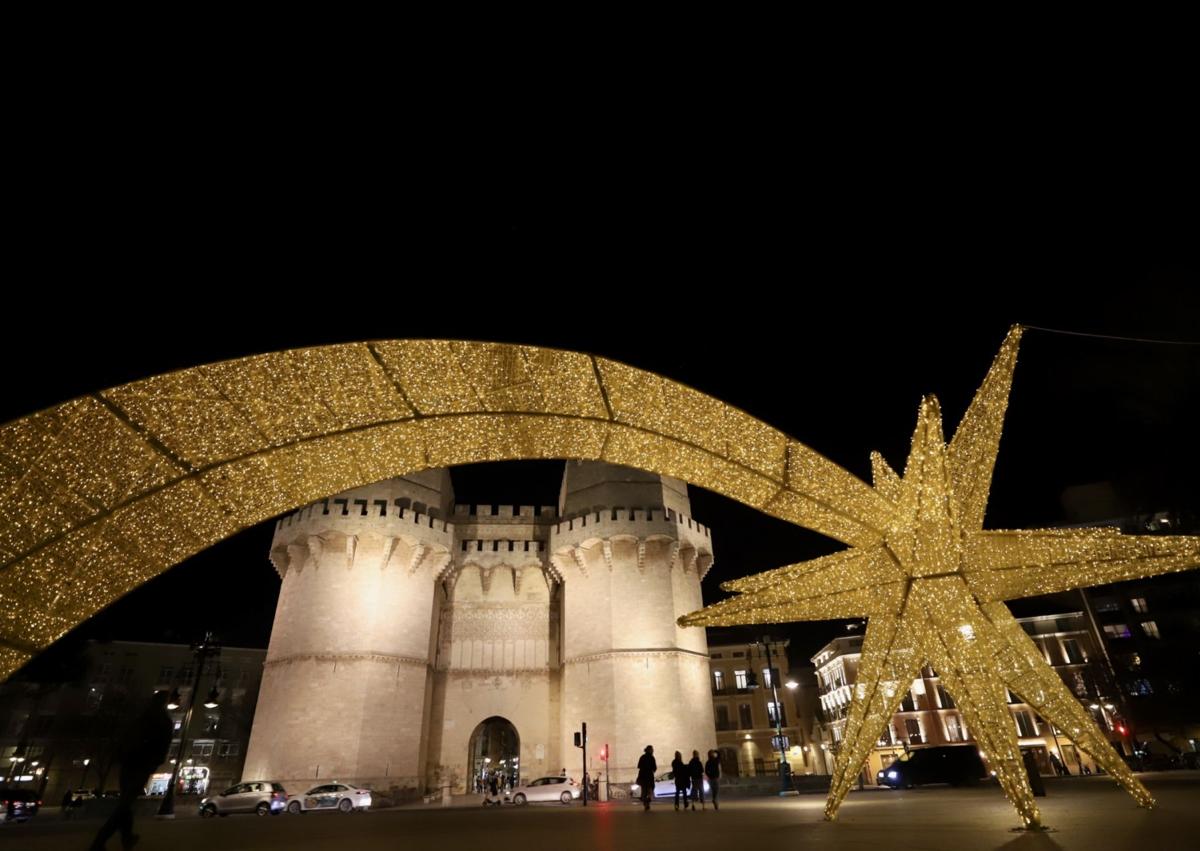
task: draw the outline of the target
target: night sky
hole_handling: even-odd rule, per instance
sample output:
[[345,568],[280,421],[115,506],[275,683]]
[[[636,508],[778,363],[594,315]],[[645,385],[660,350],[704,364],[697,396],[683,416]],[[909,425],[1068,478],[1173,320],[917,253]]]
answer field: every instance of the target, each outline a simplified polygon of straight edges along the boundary
[[[972,206],[931,216],[895,208],[860,218],[845,198],[816,221],[778,200],[766,206],[699,197],[562,198],[512,205],[475,187],[449,187],[426,207],[379,199],[366,210],[252,190],[215,216],[170,217],[181,201],[94,228],[104,210],[53,212],[35,246],[40,265],[26,269],[20,306],[9,305],[2,421],[87,392],[176,368],[288,347],[382,338],[441,337],[539,344],[592,352],[666,375],[745,409],[867,479],[871,449],[902,466],[922,393],[937,393],[950,434],[1012,323],[1128,337],[1200,341],[1196,270],[1172,264],[1168,253],[1077,226],[1064,236],[1049,212],[1018,223],[976,217]],[[1061,495],[1070,486],[1110,481],[1113,509],[1200,512],[1200,347],[1117,341],[1028,331],[1023,342],[986,523],[991,528],[1049,525],[1090,517],[1068,512]],[[266,647],[279,581],[266,556],[272,531],[267,524],[247,530],[165,574],[81,627],[71,636],[190,641],[209,628],[230,645]],[[713,529],[716,563],[705,584],[708,601],[720,581],[834,551],[842,545],[695,488],[692,514]],[[540,462],[465,468],[454,474],[458,502],[555,503],[562,463]],[[840,625],[790,627],[796,657],[808,656]]]

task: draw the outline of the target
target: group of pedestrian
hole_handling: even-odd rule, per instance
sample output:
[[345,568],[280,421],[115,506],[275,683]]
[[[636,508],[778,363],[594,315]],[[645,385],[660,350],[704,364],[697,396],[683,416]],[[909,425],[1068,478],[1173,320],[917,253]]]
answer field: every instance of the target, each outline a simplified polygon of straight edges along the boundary
[[[714,811],[718,809],[720,766],[719,752],[713,749],[708,752],[706,761],[701,761],[698,750],[694,750],[691,760],[685,763],[681,753],[676,751],[671,766],[675,786],[674,807],[679,811],[681,797],[685,811],[690,807],[694,812],[697,801],[703,811],[705,803],[704,796],[706,778]],[[653,754],[653,747],[648,745],[639,760],[637,780],[644,809],[648,812],[654,795],[657,764]]]

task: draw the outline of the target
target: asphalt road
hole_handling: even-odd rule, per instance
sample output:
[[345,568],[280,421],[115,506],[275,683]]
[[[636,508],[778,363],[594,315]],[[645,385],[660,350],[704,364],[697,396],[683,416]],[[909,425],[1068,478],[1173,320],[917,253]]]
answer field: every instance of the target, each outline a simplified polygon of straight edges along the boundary
[[[753,849],[811,847],[870,851],[1008,849],[1023,851],[1138,849],[1161,851],[1197,847],[1200,834],[1200,771],[1141,775],[1160,803],[1154,811],[1140,810],[1110,779],[1098,777],[1047,780],[1048,796],[1039,801],[1049,833],[1019,833],[1015,814],[996,787],[965,790],[932,787],[905,791],[873,790],[851,793],[836,824],[822,821],[823,796],[727,801],[720,811],[675,812],[671,803],[657,804],[649,814],[632,804],[506,807],[407,808],[348,815],[332,814],[268,817],[240,816],[209,820],[181,818],[173,822],[142,820],[136,828],[141,835],[138,851],[249,851],[260,849],[371,851],[375,849],[523,849],[622,849]],[[0,851],[80,851],[86,849],[97,822],[64,822],[49,813],[25,825],[0,825]]]

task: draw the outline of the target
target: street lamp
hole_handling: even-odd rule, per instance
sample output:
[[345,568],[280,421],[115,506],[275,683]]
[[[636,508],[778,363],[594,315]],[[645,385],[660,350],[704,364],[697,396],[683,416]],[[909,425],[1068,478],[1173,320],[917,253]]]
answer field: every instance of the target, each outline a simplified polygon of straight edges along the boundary
[[203,704],[206,709],[214,709],[219,705],[218,702],[219,693],[217,688],[215,685],[211,690],[205,703]]
[[789,766],[786,759],[782,726],[782,706],[779,701],[777,676],[772,661],[770,637],[765,635],[761,641],[753,642],[752,645],[759,645],[764,648],[774,705],[774,718],[776,730],[776,748],[779,753],[780,795],[790,792],[789,773]]
[[[167,819],[174,819],[174,798],[193,710],[205,663],[211,656],[219,656],[221,646],[213,637],[211,632],[207,632],[204,639],[198,645],[193,645],[192,650],[196,658],[195,672],[191,690],[188,696],[187,706],[180,731],[180,743],[176,758],[171,761],[173,765],[172,775],[156,817]],[[179,696],[177,688],[169,699],[168,708],[179,709]],[[215,686],[209,699],[214,699],[216,691]]]

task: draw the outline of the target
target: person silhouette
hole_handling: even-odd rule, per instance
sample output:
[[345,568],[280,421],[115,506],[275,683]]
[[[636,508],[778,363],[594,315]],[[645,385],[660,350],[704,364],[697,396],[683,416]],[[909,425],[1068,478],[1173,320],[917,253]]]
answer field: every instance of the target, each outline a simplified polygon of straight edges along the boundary
[[139,836],[133,833],[133,806],[136,799],[144,793],[146,784],[154,770],[165,760],[171,741],[174,725],[166,709],[167,695],[166,691],[156,691],[142,711],[124,731],[118,744],[116,757],[121,766],[119,776],[120,795],[116,808],[97,833],[90,847],[90,851],[104,851],[108,839],[120,830],[123,848],[127,851],[138,842]]
[[652,798],[654,793],[655,775],[657,764],[653,754],[653,746],[647,745],[638,763],[638,772],[636,782],[640,786],[641,798],[645,811],[649,811]]

